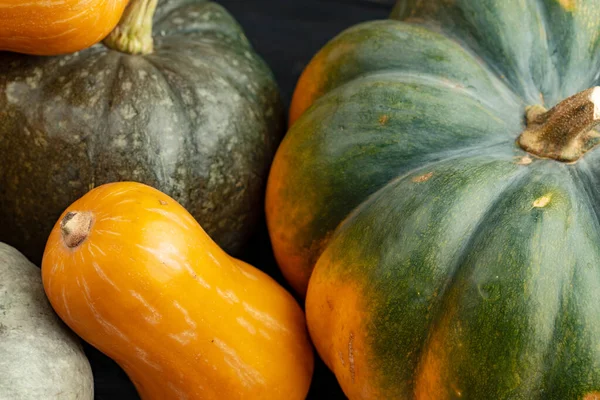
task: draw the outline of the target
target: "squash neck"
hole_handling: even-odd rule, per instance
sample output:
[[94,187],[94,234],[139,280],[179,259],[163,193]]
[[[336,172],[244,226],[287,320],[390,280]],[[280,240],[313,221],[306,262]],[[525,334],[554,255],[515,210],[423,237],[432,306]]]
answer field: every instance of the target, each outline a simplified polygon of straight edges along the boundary
[[152,34],[153,22],[153,18],[157,5],[158,0],[132,0],[125,10],[119,23],[115,28],[103,41],[104,45],[112,49],[129,54],[149,54],[153,52],[153,39]]
[[588,151],[600,144],[600,134],[593,129],[600,123],[600,87],[593,87],[568,98],[564,100],[548,111],[539,105],[527,107],[526,112],[527,127],[519,137],[517,142],[521,148],[530,153],[541,158],[549,158],[568,163],[574,163]]

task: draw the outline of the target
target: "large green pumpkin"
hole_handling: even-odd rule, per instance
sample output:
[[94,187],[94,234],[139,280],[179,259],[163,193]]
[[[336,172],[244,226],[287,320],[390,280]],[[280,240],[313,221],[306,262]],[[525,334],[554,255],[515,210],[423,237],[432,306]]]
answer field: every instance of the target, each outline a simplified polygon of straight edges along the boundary
[[600,396],[600,149],[594,148],[600,135],[592,130],[600,117],[600,89],[593,89],[600,75],[600,0],[408,0],[397,4],[391,20],[365,23],[344,31],[316,55],[299,81],[291,111],[293,124],[276,155],[267,190],[267,219],[276,257],[286,277],[300,293],[307,293],[306,308],[309,330],[318,350],[350,399],[594,399]]
[[114,181],[132,180],[149,184],[171,195],[187,208],[217,242],[229,252],[237,252],[247,239],[261,214],[267,172],[282,132],[284,120],[278,89],[269,69],[252,48],[239,26],[224,8],[212,2],[200,0],[160,0],[154,16],[154,44],[149,32],[156,0],[136,0],[131,2],[121,24],[107,41],[115,50],[101,44],[71,55],[48,58],[2,53],[0,57],[0,239],[18,248],[31,259],[39,261],[53,223],[67,206],[95,186]]

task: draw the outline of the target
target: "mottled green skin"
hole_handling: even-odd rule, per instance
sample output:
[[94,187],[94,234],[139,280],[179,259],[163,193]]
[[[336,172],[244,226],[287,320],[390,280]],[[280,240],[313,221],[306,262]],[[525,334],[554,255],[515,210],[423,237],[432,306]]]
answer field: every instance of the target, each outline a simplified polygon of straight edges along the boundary
[[0,239],[18,248],[31,259],[39,261],[49,232],[62,211],[91,188],[108,182],[130,180],[143,182],[171,195],[190,211],[212,237],[230,253],[239,250],[251,233],[261,213],[266,174],[283,130],[283,111],[277,86],[269,69],[251,47],[237,23],[220,5],[202,0],[162,0],[159,4],[154,20],[154,53],[143,56],[134,56],[110,50],[101,44],[76,54],[52,58],[32,57],[6,53],[0,55],[0,219]]
[[[318,88],[323,94],[290,129],[276,157],[292,167],[277,191],[289,214],[272,214],[270,223],[287,217],[295,254],[305,254],[316,282],[328,282],[360,288],[364,335],[367,344],[368,372],[374,374],[369,384],[381,390],[381,398],[406,399],[417,398],[417,383],[429,353],[440,362],[441,398],[482,399],[581,399],[588,393],[600,391],[600,150],[592,150],[575,164],[535,159],[529,164],[515,141],[524,127],[525,106],[535,103],[550,107],[569,96],[598,84],[600,1],[577,1],[575,9],[563,9],[557,0],[413,1],[400,1],[394,12],[395,20],[370,22],[351,28],[330,42],[319,54],[326,60]],[[317,349],[336,358],[338,349],[328,347],[335,332],[318,332]],[[319,284],[309,285],[308,295],[321,294]],[[324,298],[309,299],[323,309],[327,309]],[[349,312],[335,309],[332,319]]]

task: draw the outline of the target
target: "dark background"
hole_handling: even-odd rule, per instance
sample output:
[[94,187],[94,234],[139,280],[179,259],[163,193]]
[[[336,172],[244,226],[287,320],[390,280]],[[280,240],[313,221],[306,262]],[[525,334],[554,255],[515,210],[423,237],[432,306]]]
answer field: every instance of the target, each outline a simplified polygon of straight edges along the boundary
[[286,107],[289,105],[296,82],[304,68],[319,49],[348,27],[363,21],[387,18],[396,0],[214,0],[218,3],[226,7],[242,26],[257,52],[262,56],[272,69],[279,84]]
[[[289,106],[295,85],[302,71],[316,52],[331,39],[348,27],[363,21],[387,18],[395,0],[215,0],[220,4],[227,8],[243,27],[247,36],[257,51],[270,66],[279,84],[286,110]],[[86,345],[86,352],[90,360],[94,374],[96,400],[130,399],[139,399],[137,393],[125,374],[115,363],[91,347]],[[290,291],[274,261],[264,218],[254,237],[245,250],[239,257],[268,273]],[[308,399],[345,399],[335,377],[317,357],[315,365],[315,371]]]

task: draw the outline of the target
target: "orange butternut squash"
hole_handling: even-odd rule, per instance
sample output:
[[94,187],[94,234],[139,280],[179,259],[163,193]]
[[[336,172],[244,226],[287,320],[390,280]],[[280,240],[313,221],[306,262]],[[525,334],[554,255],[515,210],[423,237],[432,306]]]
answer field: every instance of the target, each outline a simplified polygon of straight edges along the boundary
[[25,1],[21,0],[0,0],[0,50],[39,55],[55,55],[75,52],[87,48],[100,41],[109,34],[118,22],[129,0],[48,0],[44,1],[34,0]]
[[62,215],[49,236],[42,263],[42,274],[45,291],[56,312],[77,334],[120,364],[129,376],[143,399],[303,399],[307,394],[313,370],[313,353],[308,339],[303,312],[292,296],[267,275],[251,266],[229,256],[216,245],[186,210],[166,194],[140,183],[123,182],[107,184],[94,189],[72,204]]

